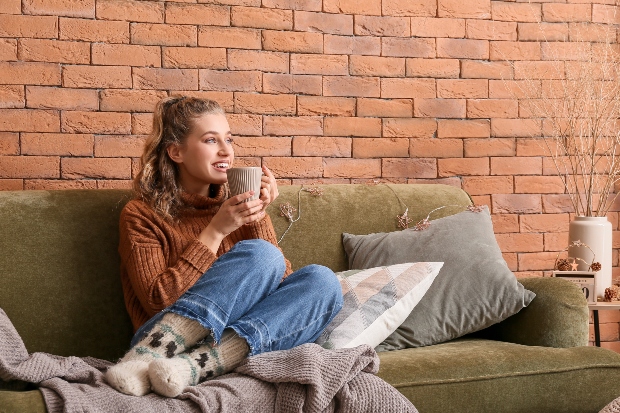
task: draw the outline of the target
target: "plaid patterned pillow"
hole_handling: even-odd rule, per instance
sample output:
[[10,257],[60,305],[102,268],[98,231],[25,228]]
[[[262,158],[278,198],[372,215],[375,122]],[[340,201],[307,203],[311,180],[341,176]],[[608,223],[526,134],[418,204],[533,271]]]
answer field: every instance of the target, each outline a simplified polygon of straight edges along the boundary
[[349,270],[337,274],[342,287],[344,299],[343,307],[317,340],[316,343],[328,349],[349,348],[364,344],[374,347],[378,345],[401,325],[429,288],[443,265],[441,262],[419,262],[417,263],[406,263],[361,270]]

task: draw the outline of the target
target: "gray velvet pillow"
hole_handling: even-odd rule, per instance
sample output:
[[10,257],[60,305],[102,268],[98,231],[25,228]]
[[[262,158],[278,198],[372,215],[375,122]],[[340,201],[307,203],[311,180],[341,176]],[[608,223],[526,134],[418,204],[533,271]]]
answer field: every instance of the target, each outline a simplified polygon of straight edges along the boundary
[[364,235],[343,234],[344,249],[348,257],[350,269],[362,269],[408,262],[444,262],[444,266],[427,292],[402,325],[377,347],[377,352],[430,345],[453,339],[482,329],[501,321],[518,312],[534,299],[535,294],[522,286],[506,265],[496,241],[489,212],[485,207],[481,212],[466,211],[432,221],[429,227],[420,231],[409,229],[395,232]]

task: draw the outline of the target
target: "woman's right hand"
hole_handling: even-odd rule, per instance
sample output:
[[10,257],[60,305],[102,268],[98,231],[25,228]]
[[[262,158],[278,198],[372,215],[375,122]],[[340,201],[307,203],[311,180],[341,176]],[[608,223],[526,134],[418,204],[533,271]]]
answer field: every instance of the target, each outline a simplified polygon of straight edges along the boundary
[[262,219],[265,215],[263,208],[263,200],[257,199],[252,201],[244,202],[243,201],[253,196],[254,191],[250,191],[231,197],[222,203],[219,209],[207,227],[198,236],[199,240],[209,247],[216,254],[223,239],[229,234],[245,224]]

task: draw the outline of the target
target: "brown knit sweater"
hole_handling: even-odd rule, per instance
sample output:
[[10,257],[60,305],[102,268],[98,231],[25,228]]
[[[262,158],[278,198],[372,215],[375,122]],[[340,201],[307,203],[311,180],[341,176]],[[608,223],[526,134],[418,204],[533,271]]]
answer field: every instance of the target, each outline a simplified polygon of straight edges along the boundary
[[[275,232],[268,214],[260,221],[244,225],[226,237],[215,254],[205,245],[196,238],[209,223],[225,199],[225,191],[222,186],[214,199],[196,194],[183,193],[182,199],[187,207],[181,213],[178,222],[171,223],[165,220],[143,201],[135,199],[129,202],[120,213],[120,239],[119,250],[121,258],[121,277],[125,303],[135,331],[151,317],[159,311],[172,304],[201,277],[218,257],[230,250],[235,243],[242,240],[262,238],[278,246]],[[286,265],[285,276],[292,272],[290,262],[285,259]]]

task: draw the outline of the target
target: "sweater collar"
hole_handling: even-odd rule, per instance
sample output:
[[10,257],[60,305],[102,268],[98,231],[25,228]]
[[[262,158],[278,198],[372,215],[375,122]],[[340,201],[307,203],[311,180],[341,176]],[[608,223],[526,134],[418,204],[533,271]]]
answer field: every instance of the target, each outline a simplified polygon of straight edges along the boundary
[[209,209],[214,206],[219,206],[226,198],[227,191],[225,185],[219,185],[216,193],[214,197],[206,196],[194,193],[182,192],[181,195],[181,199],[185,206],[190,208],[199,209]]

